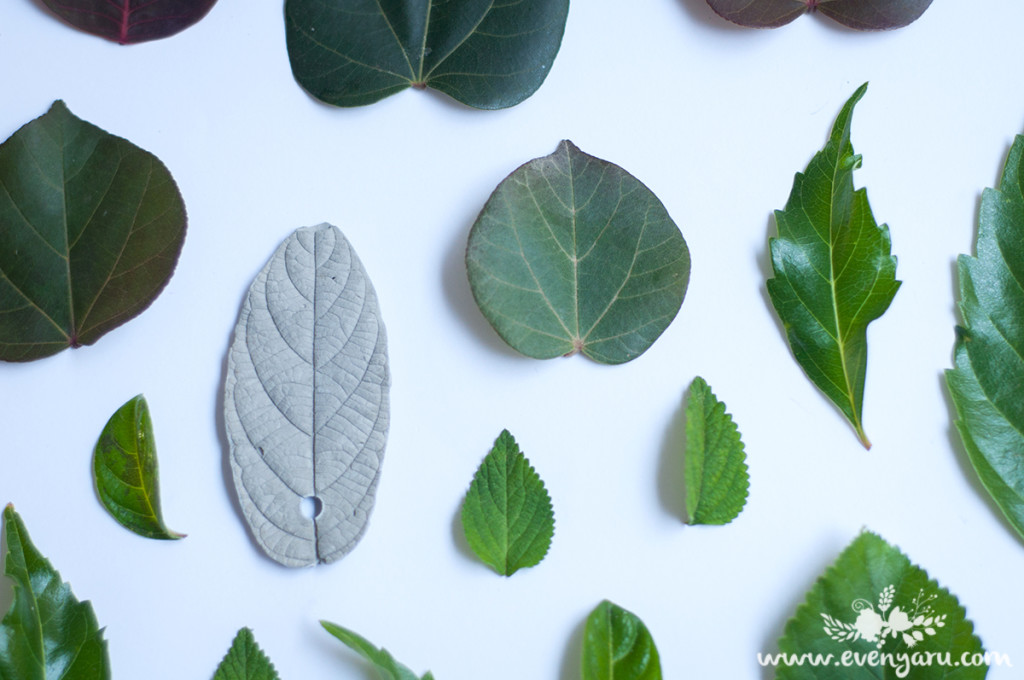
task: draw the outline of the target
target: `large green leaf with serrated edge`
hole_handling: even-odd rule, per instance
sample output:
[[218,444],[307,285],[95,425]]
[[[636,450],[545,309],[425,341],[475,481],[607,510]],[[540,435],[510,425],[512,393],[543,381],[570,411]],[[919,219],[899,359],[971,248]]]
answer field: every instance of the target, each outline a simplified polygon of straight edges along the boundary
[[387,650],[377,647],[361,636],[354,632],[336,624],[321,620],[321,625],[331,634],[360,655],[374,666],[382,680],[434,680],[434,676],[429,672],[421,677],[412,672],[409,668],[398,662],[394,658]]
[[658,651],[650,633],[639,617],[609,601],[605,600],[590,613],[585,624],[582,658],[582,680],[661,680],[662,676]]
[[[982,645],[957,598],[929,577],[923,569],[913,564],[900,550],[873,533],[863,531],[840,555],[836,561],[817,581],[786,626],[778,647],[783,657],[777,666],[776,677],[780,680],[886,680],[909,677],[915,680],[973,680],[985,677],[988,666],[966,665],[961,661],[983,651]],[[807,660],[817,656],[821,663],[814,665]],[[928,666],[925,655],[930,653],[932,662]]]
[[519,569],[536,565],[543,559],[549,550],[554,530],[554,516],[551,500],[542,480],[519,449],[515,440],[507,430],[503,430],[476,473],[462,507],[461,520],[467,541],[476,555],[499,574],[510,576]]
[[553,154],[526,163],[502,181],[491,196],[470,232],[466,258],[468,276],[474,297],[486,319],[509,345],[526,356],[545,359],[580,352],[598,362],[613,364],[628,362],[646,351],[674,319],[682,303],[689,279],[690,259],[686,241],[658,198],[641,182],[618,166],[584,153],[568,141],[563,141]]
[[102,432],[94,450],[93,471],[97,492],[103,505],[120,524],[139,535],[156,539],[181,539],[184,535],[168,529],[163,520],[160,503],[158,467],[154,434],[148,404],[141,394],[127,402],[112,415]]
[[1024,136],[1018,136],[1010,151],[999,189],[986,189],[982,195],[975,257],[961,255],[958,260],[960,307],[964,327],[958,328],[954,357],[955,368],[946,372],[947,383],[957,412],[957,426],[969,458],[983,484],[1014,528],[1024,537]]
[[176,265],[186,231],[185,207],[170,172],[155,156],[72,115],[63,102],[56,101],[48,113],[24,126],[0,146],[0,360],[26,361],[48,356],[70,347],[92,344],[107,332],[140,314],[164,288]]
[[60,575],[32,544],[23,522],[12,506],[8,505],[2,514],[7,546],[4,568],[6,575],[14,582],[14,598],[10,609],[0,623],[0,680],[110,680],[110,671],[106,644],[90,603],[76,600],[68,584],[62,581]]
[[779,236],[769,240],[774,277],[766,282],[770,299],[784,325],[793,354],[812,382],[835,404],[853,426],[864,447],[871,448],[862,424],[863,399],[867,362],[867,325],[886,311],[901,283],[895,279],[896,258],[891,255],[889,229],[875,222],[864,189],[854,190],[852,172],[861,166],[861,156],[855,155],[850,140],[852,112],[868,87],[865,82],[843,106],[825,148],[814,156],[804,173],[798,173],[785,209],[774,212]]
[[744,448],[738,429],[724,403],[718,400],[704,379],[697,376],[690,385],[686,408],[685,478],[688,524],[727,524],[737,517],[745,505],[748,493],[749,479]]
[[295,79],[314,97],[332,105],[353,106],[369,104],[410,87],[432,87],[467,105],[487,110],[514,106],[533,94],[546,78],[560,46],[570,0],[460,0],[286,0],[285,7],[287,48]]
[[272,663],[256,642],[252,632],[249,628],[243,628],[238,631],[229,650],[217,668],[213,680],[280,680]]
[[722,17],[743,26],[759,28],[774,28],[788,23],[805,13],[816,11],[848,27],[859,30],[884,30],[904,27],[919,18],[930,5],[933,0],[806,0],[708,0],[708,4]]

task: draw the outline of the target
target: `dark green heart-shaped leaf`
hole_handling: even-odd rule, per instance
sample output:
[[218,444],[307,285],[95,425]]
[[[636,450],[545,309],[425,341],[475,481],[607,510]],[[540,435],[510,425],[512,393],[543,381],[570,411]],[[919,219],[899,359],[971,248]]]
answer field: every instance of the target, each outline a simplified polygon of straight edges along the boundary
[[743,26],[759,28],[773,28],[789,23],[802,14],[816,10],[842,24],[858,30],[879,30],[901,28],[918,19],[930,5],[933,0],[708,0],[708,4],[721,16]]
[[658,651],[650,633],[642,621],[634,614],[606,600],[592,611],[586,620],[582,658],[582,680],[661,680],[662,676]]
[[217,668],[213,680],[280,680],[272,663],[256,642],[252,632],[249,628],[242,628],[238,632],[229,650]]
[[[987,665],[973,665],[974,655],[983,653],[982,645],[957,598],[934,581],[899,550],[871,532],[863,532],[846,548],[815,584],[786,626],[778,645],[781,653],[775,677],[782,680],[891,680],[908,677],[917,680],[977,680],[987,675]],[[820,664],[808,663],[808,658],[819,658]]]
[[157,539],[180,539],[185,535],[171,531],[164,524],[160,507],[158,469],[155,441],[147,401],[139,394],[117,410],[105,426],[96,445],[93,458],[93,471],[98,494],[104,506],[119,523],[140,536]]
[[110,671],[106,644],[90,603],[76,600],[68,584],[62,581],[60,575],[32,544],[23,522],[12,506],[8,504],[3,514],[7,546],[5,573],[14,583],[14,598],[10,609],[0,623],[0,680],[110,680]]
[[580,352],[601,363],[617,364],[632,360],[648,349],[673,320],[683,301],[689,277],[690,259],[686,241],[660,201],[647,187],[620,167],[584,153],[568,141],[563,141],[552,155],[530,161],[512,173],[494,191],[470,232],[466,259],[469,281],[478,306],[499,335],[516,350],[533,358],[549,358]]
[[285,0],[287,50],[295,79],[315,98],[340,107],[370,104],[407,88],[433,87],[468,105],[483,109],[497,109],[517,105],[537,90],[549,72],[562,40],[569,4],[568,0],[460,0]]
[[773,305],[785,327],[793,354],[812,382],[817,385],[851,422],[864,446],[871,448],[861,423],[867,360],[866,326],[886,311],[901,283],[895,279],[896,258],[891,255],[888,226],[876,224],[864,189],[854,191],[852,175],[862,162],[849,141],[853,108],[866,91],[866,83],[848,100],[838,116],[827,145],[813,157],[804,173],[798,173],[785,209],[774,213],[779,235],[769,240],[774,276],[766,285]]
[[685,463],[686,504],[689,524],[727,524],[737,517],[745,505],[748,493],[749,479],[745,458],[744,446],[737,427],[723,402],[719,401],[704,380],[698,376],[691,382],[686,408],[686,440]]
[[209,12],[216,0],[43,0],[47,7],[59,17],[81,30],[124,44],[136,43],[163,38],[177,33],[196,23]]
[[475,474],[462,507],[461,520],[467,541],[476,555],[498,573],[508,577],[521,568],[536,566],[544,558],[549,549],[554,531],[554,516],[551,500],[542,480],[519,449],[515,439],[504,429]]
[[24,126],[0,146],[0,360],[26,361],[52,355],[66,348],[92,344],[107,332],[138,315],[157,297],[173,273],[185,236],[186,218],[183,202],[169,171],[155,156],[72,115],[62,101],[56,101],[48,113]]
[[331,634],[372,664],[383,680],[434,680],[434,676],[428,672],[421,678],[404,665],[396,661],[386,649],[378,648],[360,635],[339,625],[321,620],[321,625]]
[[961,313],[965,327],[958,330],[954,356],[955,368],[945,373],[958,417],[956,424],[971,462],[987,490],[1015,529],[1024,537],[1024,288],[1024,136],[1018,136],[1010,151],[999,189],[986,189],[982,195],[975,257],[961,255],[958,261]]

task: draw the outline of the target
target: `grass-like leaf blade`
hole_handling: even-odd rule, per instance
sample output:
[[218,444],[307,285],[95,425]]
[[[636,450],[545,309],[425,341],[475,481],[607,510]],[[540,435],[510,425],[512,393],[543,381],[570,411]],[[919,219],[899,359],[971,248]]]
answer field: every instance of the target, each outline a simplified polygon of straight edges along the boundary
[[903,27],[918,19],[930,5],[933,0],[886,0],[882,3],[875,0],[707,0],[712,9],[722,17],[742,26],[757,28],[774,28],[787,24],[803,14],[816,10],[847,27],[859,30],[885,30]]
[[769,240],[774,277],[766,282],[770,299],[784,326],[794,356],[809,378],[849,419],[864,447],[871,448],[862,423],[863,398],[867,361],[867,325],[886,311],[901,283],[895,279],[896,258],[892,256],[888,227],[875,222],[864,189],[854,190],[852,172],[861,166],[861,156],[855,155],[850,140],[851,119],[854,107],[867,90],[865,82],[845,104],[835,122],[829,141],[812,159],[804,173],[798,173],[785,209],[774,212],[779,236]]
[[154,434],[148,404],[141,394],[127,402],[114,413],[105,426],[95,447],[93,458],[93,472],[98,495],[104,506],[121,525],[142,536],[157,539],[181,539],[184,535],[168,529],[163,520],[160,503],[158,466]]
[[507,430],[503,430],[475,474],[462,507],[461,520],[467,541],[476,555],[499,574],[510,576],[519,569],[534,566],[547,555],[554,532],[554,515],[550,497],[540,477],[522,453],[513,437]]
[[957,265],[961,299],[959,306],[965,327],[958,328],[954,356],[954,368],[945,374],[957,415],[957,426],[969,458],[983,484],[1016,531],[1024,538],[1024,287],[1024,136],[1018,136],[1010,151],[999,189],[986,189],[982,196],[975,256],[960,255]]
[[132,44],[169,37],[196,23],[210,11],[216,0],[43,0],[46,6],[59,17],[81,30],[124,44]]
[[90,603],[76,600],[68,584],[62,581],[60,575],[32,544],[22,519],[9,504],[2,514],[7,545],[4,568],[6,575],[14,582],[14,601],[0,624],[0,680],[110,680],[110,670],[106,644]]
[[[961,660],[983,652],[982,645],[957,598],[910,561],[900,550],[873,533],[863,531],[842,553],[817,581],[787,624],[779,645],[780,652],[795,661],[804,655],[832,655],[838,664],[845,654],[860,654],[863,659],[873,652],[893,659],[888,663],[879,660],[876,665],[851,663],[838,668],[831,663],[817,666],[780,663],[775,676],[780,680],[872,680],[908,677],[918,680],[973,680],[986,677],[987,667],[962,665]],[[937,661],[911,665],[911,655],[916,653],[921,660],[930,652]],[[907,659],[903,672],[899,668],[904,654]]]
[[432,673],[428,672],[421,678],[404,665],[396,661],[392,655],[385,649],[377,647],[358,634],[337,624],[321,620],[321,624],[328,632],[360,655],[374,666],[382,680],[434,680]]
[[568,12],[569,0],[520,0],[498,3],[488,0],[337,0],[286,0],[285,7],[287,49],[296,81],[317,99],[338,106],[356,106],[370,104],[409,87],[438,89],[466,105],[483,109],[496,109],[514,106],[533,94],[547,77],[560,46]]
[[690,385],[686,408],[685,478],[688,524],[727,524],[737,517],[745,505],[749,487],[749,477],[743,443],[737,427],[723,402],[719,401],[703,378],[697,376]]
[[466,255],[467,271],[473,295],[484,316],[509,345],[526,356],[545,359],[581,352],[597,362],[612,364],[626,363],[646,351],[674,319],[682,303],[689,279],[690,259],[686,241],[658,198],[642,183],[619,166],[583,153],[569,141],[563,141],[553,154],[526,163],[501,182],[491,196],[471,230]]
[[271,661],[256,642],[252,632],[249,628],[242,628],[237,633],[228,651],[216,670],[213,680],[279,680],[279,677]]
[[605,600],[590,613],[585,624],[582,658],[582,680],[662,680],[659,654],[649,630],[639,617],[609,601]]
[[57,100],[45,115],[25,125],[0,146],[0,360],[26,361],[52,355],[68,347],[92,344],[107,332],[140,314],[164,288],[175,268],[186,232],[185,207],[169,170],[155,156],[72,115],[63,102]]

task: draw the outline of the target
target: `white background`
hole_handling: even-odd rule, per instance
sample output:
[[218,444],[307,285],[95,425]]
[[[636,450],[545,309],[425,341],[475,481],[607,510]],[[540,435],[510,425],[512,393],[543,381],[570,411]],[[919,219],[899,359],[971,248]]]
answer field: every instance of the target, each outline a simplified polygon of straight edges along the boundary
[[[941,372],[950,365],[956,323],[954,258],[973,247],[980,191],[996,183],[1013,136],[1024,128],[1019,36],[1024,6],[1019,0],[968,3],[939,0],[911,27],[888,33],[856,33],[815,15],[770,32],[736,28],[715,16],[702,0],[575,0],[552,74],[533,97],[513,109],[490,113],[467,109],[438,94],[408,91],[368,107],[344,111],[314,102],[292,79],[285,49],[282,3],[221,0],[201,23],[170,39],[125,48],[69,28],[30,0],[0,3],[0,140],[63,98],[74,113],[157,154],[174,173],[189,211],[189,230],[176,274],[150,309],[92,346],[25,365],[0,365],[0,501],[15,503],[36,543],[105,625],[114,678],[209,678],[239,627],[250,626],[285,680],[373,677],[372,671],[318,627],[320,617],[355,629],[420,673],[431,668],[439,680],[577,680],[583,618],[604,597],[641,615],[659,646],[666,678],[766,679],[755,654],[774,651],[785,622],[824,569],[864,527],[878,532],[960,597],[988,649],[1009,654],[1016,668],[992,670],[990,678],[1018,678],[1024,663],[1020,611],[1024,549],[974,477],[954,430]],[[339,225],[357,249],[377,288],[389,334],[393,385],[392,424],[375,513],[363,542],[340,563],[306,570],[288,570],[262,556],[247,534],[227,476],[220,413],[226,353],[244,292],[279,242],[297,227],[324,221]],[[625,366],[601,367],[581,357],[543,362],[520,357],[504,345],[479,313],[467,287],[463,257],[469,227],[491,191],[515,166],[553,150],[563,137],[635,174],[660,197],[686,236],[694,261],[689,291],[677,319],[647,353]],[[765,292],[772,209],[783,207],[795,174],[823,144],[842,103],[865,80],[871,84],[853,119],[853,143],[865,162],[854,181],[866,188],[877,219],[890,225],[902,288],[888,312],[871,326],[864,424],[875,446],[866,452],[836,409],[809,383],[793,360]],[[468,554],[457,523],[462,494],[495,436],[508,427],[552,492],[558,522],[553,548],[541,566],[501,579]],[[736,417],[747,447],[752,489],[744,514],[728,527],[684,527],[679,516],[681,406],[685,387],[702,374]],[[107,517],[91,488],[90,456],[99,432],[115,409],[140,391],[150,402],[159,450],[165,519],[189,537],[175,544],[138,538]]]

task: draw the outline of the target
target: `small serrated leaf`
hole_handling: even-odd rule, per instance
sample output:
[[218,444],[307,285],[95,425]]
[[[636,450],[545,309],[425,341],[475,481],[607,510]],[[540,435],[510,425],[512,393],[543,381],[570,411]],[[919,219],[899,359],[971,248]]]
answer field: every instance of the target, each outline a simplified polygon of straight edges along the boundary
[[467,541],[476,555],[499,574],[510,576],[519,569],[535,566],[547,555],[554,532],[554,516],[551,500],[542,480],[519,449],[518,445],[508,430],[503,430],[475,474],[462,507],[461,520]]
[[582,657],[582,680],[661,680],[662,676],[659,654],[650,632],[638,616],[605,599],[590,613],[586,621]]
[[113,414],[103,429],[95,448],[93,458],[93,471],[97,492],[105,508],[121,525],[142,536],[157,539],[180,539],[186,535],[169,530],[163,521],[160,503],[159,480],[155,441],[148,405],[143,396],[138,395],[126,403]]
[[358,634],[339,625],[322,620],[320,622],[324,629],[351,649],[355,651],[374,666],[383,680],[434,680],[432,673],[428,672],[421,678],[404,665],[396,661],[392,655],[385,649],[377,647]]
[[685,484],[686,488],[687,524],[727,524],[736,518],[746,504],[749,486],[749,477],[743,443],[737,427],[723,402],[719,401],[703,378],[698,376],[691,382],[686,408]]
[[252,632],[248,627],[239,630],[228,651],[216,670],[213,680],[279,680],[279,676],[270,660],[256,642]]

